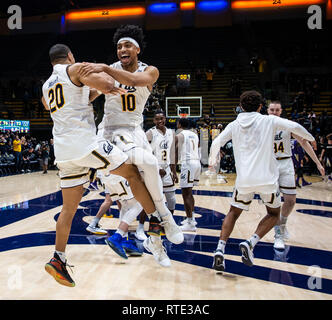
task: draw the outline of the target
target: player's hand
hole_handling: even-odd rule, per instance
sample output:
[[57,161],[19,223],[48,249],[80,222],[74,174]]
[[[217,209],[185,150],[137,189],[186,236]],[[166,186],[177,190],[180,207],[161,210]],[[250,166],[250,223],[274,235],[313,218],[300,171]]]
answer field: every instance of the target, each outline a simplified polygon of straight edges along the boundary
[[114,95],[118,95],[118,94],[120,95],[128,93],[126,92],[128,91],[122,88],[117,87],[113,87],[113,89],[109,92],[107,93]]
[[178,183],[179,182],[178,177],[176,171],[174,172],[172,172],[172,178],[174,183]]
[[103,72],[106,65],[104,64],[100,64],[83,62],[79,68],[78,72],[81,77],[85,77],[92,73],[99,73]]
[[163,169],[159,169],[159,173],[162,179],[166,174],[166,171]]
[[318,167],[317,168],[322,176],[325,176],[325,171],[324,167],[320,164],[316,166]]

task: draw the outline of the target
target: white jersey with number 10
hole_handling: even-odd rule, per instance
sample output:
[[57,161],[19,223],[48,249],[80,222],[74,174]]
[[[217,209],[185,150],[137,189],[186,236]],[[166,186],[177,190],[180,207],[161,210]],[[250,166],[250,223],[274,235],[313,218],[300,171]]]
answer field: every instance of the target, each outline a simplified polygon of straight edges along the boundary
[[[143,121],[143,114],[144,108],[150,94],[150,90],[146,87],[134,87],[126,86],[122,84],[115,80],[115,87],[123,88],[127,90],[127,94],[117,95],[113,95],[109,94],[105,96],[105,127],[110,127],[127,126],[135,127],[140,125]],[[149,66],[141,62],[138,62],[138,69],[134,72],[143,72]],[[120,60],[110,66],[113,68],[123,70]]]

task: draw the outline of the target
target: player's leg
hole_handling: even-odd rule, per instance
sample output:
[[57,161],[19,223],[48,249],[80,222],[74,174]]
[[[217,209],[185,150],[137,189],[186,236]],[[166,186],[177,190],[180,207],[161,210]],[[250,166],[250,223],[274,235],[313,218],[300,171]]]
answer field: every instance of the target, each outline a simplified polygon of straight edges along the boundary
[[194,203],[192,194],[192,190],[191,186],[186,188],[182,188],[182,195],[184,203],[184,206],[187,218],[186,219],[181,227],[182,231],[196,231],[196,226],[195,220],[193,216],[193,203]]
[[214,260],[212,268],[213,268],[217,271],[224,271],[225,269],[225,258],[224,260],[225,249],[226,243],[230,236],[234,228],[236,222],[243,210],[243,208],[235,207],[232,204],[228,213],[223,221],[219,239],[217,247],[214,253]]
[[136,166],[131,164],[125,163],[119,167],[111,171],[112,174],[119,175],[123,177],[127,180],[129,184],[133,194],[136,200],[141,203],[142,206],[147,215],[152,215],[156,213],[156,207],[146,186],[142,180],[138,170]]
[[175,206],[176,206],[176,202],[175,191],[172,191],[168,192],[164,192],[166,200],[167,206],[171,213],[174,214]]
[[[140,172],[143,172],[145,185],[153,201],[158,212],[158,216],[154,214],[149,215],[149,211],[145,210],[145,211],[149,218],[150,224],[148,233],[153,234],[158,232],[161,233],[161,226],[164,227],[165,233],[168,240],[176,244],[182,243],[184,239],[182,231],[175,222],[171,213],[168,209],[164,202],[162,183],[159,173],[159,169],[158,162],[155,156],[153,155],[145,134],[141,128],[138,127],[133,130],[123,129],[116,130],[113,134],[113,140],[116,145],[127,154],[129,160],[132,164],[136,165]],[[135,196],[137,200],[139,199]]]
[[147,239],[147,237],[144,231],[144,224],[147,216],[144,210],[143,209],[139,215],[139,222],[136,231],[134,235],[137,239],[143,241]]
[[142,210],[142,205],[133,198],[129,200],[125,200],[121,201],[121,207],[120,212],[121,220],[118,227],[116,231],[112,236],[105,240],[108,245],[119,255],[123,258],[128,259],[127,254],[134,256],[140,256],[144,253],[137,248],[136,244],[132,241],[128,239],[128,235],[129,225],[133,223]]
[[296,193],[295,174],[292,161],[291,159],[288,160],[281,160],[278,162],[279,168],[279,188],[283,195],[284,201],[281,208],[281,213],[277,224],[274,228],[275,234],[274,248],[283,250],[285,247],[284,240],[289,238],[288,232],[286,228],[286,224],[288,217],[292,211],[295,205],[296,201]]
[[101,228],[100,229],[99,223],[102,217],[107,213],[110,208],[112,204],[112,200],[109,193],[106,189],[105,192],[105,199],[101,205],[96,215],[86,229],[88,231],[94,234],[101,235],[107,235],[107,231]]
[[65,251],[69,236],[71,228],[73,218],[77,210],[78,205],[81,200],[83,193],[83,185],[79,185],[74,187],[62,189],[63,205],[62,209],[56,224],[56,242],[54,256],[45,266],[45,270],[54,277],[56,281],[63,285],[72,287],[75,286],[75,282],[73,280],[70,276],[66,268],[67,262]]
[[254,234],[247,240],[239,244],[240,249],[242,254],[242,262],[249,266],[253,265],[254,258],[253,251],[255,246],[259,241],[261,239],[277,224],[279,217],[281,204],[279,191],[271,194],[259,194],[264,204],[266,205],[267,213],[259,223]]

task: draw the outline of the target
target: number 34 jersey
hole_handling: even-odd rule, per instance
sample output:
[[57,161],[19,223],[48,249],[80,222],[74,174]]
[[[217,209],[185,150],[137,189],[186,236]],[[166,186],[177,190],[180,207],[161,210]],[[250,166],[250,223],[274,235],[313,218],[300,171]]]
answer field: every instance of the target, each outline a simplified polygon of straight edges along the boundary
[[61,64],[56,64],[53,68],[53,72],[49,79],[43,84],[43,96],[50,109],[50,114],[54,123],[53,127],[54,149],[56,162],[70,161],[82,158],[88,154],[98,146],[96,136],[96,129],[92,105],[89,105],[89,97],[90,89],[86,86],[77,86],[71,80],[67,72],[69,65]]
[[291,133],[292,132],[283,130],[281,131],[276,131],[275,137],[274,140],[274,153],[276,157],[277,158],[290,157],[292,156],[291,143]]
[[[123,88],[127,90],[126,94],[119,95],[115,95],[107,94],[105,97],[105,106],[104,110],[105,114],[105,127],[115,126],[113,127],[122,126],[128,126],[135,127],[140,125],[143,121],[143,114],[144,108],[150,94],[149,88],[145,87],[132,87],[126,86],[122,84],[115,80],[115,87],[119,87]],[[134,72],[144,72],[148,65],[139,61],[138,64],[138,69]],[[123,70],[120,60],[110,66],[113,68]]]

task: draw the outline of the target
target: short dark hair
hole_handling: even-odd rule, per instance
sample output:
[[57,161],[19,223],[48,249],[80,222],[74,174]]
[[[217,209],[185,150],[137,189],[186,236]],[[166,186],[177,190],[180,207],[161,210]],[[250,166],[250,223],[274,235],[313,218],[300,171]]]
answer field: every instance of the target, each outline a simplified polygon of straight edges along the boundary
[[158,114],[163,114],[164,117],[166,117],[165,112],[161,109],[157,109],[156,111],[155,109],[154,116],[154,117]]
[[251,91],[246,91],[241,94],[240,99],[240,104],[243,110],[247,112],[253,112],[257,111],[259,107],[262,103],[262,95],[258,92],[253,90]]
[[69,52],[71,52],[70,48],[66,45],[62,44],[55,44],[50,48],[49,53],[51,63],[57,62],[58,61],[65,60],[67,57]]
[[179,119],[179,123],[181,127],[181,128],[186,129],[190,128],[190,123],[189,119],[185,118],[181,118]]
[[274,104],[280,104],[281,108],[282,106],[282,105],[280,101],[278,100],[274,100],[270,102],[269,105]]
[[113,41],[116,46],[118,42],[121,38],[126,37],[130,37],[137,41],[140,47],[142,53],[145,46],[143,30],[138,26],[136,25],[121,25],[116,31],[113,37]]

